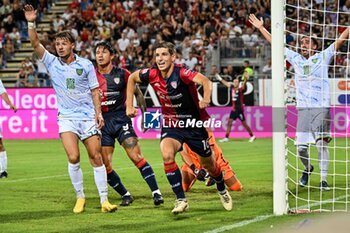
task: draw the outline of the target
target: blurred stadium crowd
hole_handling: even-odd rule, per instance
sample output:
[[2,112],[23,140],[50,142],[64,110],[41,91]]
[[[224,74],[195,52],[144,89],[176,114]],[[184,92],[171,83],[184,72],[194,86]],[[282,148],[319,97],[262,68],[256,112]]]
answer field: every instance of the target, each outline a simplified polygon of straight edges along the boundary
[[[55,53],[53,41],[53,34],[63,30],[70,30],[76,37],[76,52],[81,56],[92,60],[96,59],[93,50],[95,44],[103,40],[110,41],[118,54],[115,64],[132,71],[140,67],[152,67],[152,46],[156,43],[164,40],[173,42],[176,46],[178,53],[176,62],[185,64],[189,67],[208,75],[212,73],[212,64],[220,67],[219,71],[234,77],[241,73],[241,69],[232,69],[229,64],[224,67],[220,66],[220,59],[225,58],[237,59],[242,58],[242,62],[256,57],[270,58],[270,49],[264,49],[266,43],[250,24],[247,19],[249,14],[255,14],[258,18],[262,17],[266,28],[270,30],[271,26],[270,11],[270,0],[216,0],[212,1],[202,0],[129,0],[122,1],[114,0],[73,0],[68,4],[64,13],[52,16],[49,31],[39,31],[41,41],[50,52]],[[286,27],[287,32],[286,41],[292,47],[297,45],[298,34],[314,34],[321,39],[320,49],[330,44],[335,37],[346,27],[349,21],[350,0],[287,0],[286,11],[287,20]],[[22,8],[25,1],[15,0],[0,0],[0,68],[6,68],[6,61],[14,56],[16,49],[21,48],[21,42],[27,39],[27,25]],[[40,20],[51,8],[55,4],[55,0],[37,0],[35,6],[38,10]],[[339,71],[347,64],[348,58],[346,53],[336,57],[336,65],[339,65]],[[36,76],[45,72],[34,58],[30,58]],[[265,59],[266,63],[260,67],[260,72],[272,70],[269,59]],[[17,86],[35,86],[35,84],[24,85],[19,82]],[[41,86],[50,85],[46,80]],[[28,73],[27,66],[23,72]],[[330,13],[337,10],[341,13]],[[41,80],[48,77],[37,77]]]
[[[332,44],[337,37],[349,26],[350,18],[350,0],[301,0],[286,0],[286,42],[290,48],[295,50],[298,45],[298,40],[301,35],[310,35],[316,38],[318,42],[318,50],[320,51],[325,49]],[[334,66],[330,68],[330,77],[344,77],[349,75],[348,66],[350,61],[349,50],[349,43],[344,43],[343,47],[341,48],[340,53],[335,56]],[[288,64],[287,68],[291,68]]]
[[[247,15],[252,12],[265,19],[267,28],[270,28],[270,2],[261,0],[227,1],[177,0],[169,1],[141,0],[113,1],[72,0],[62,15],[55,15],[52,19],[49,31],[41,33],[41,40],[50,52],[55,52],[52,38],[55,33],[64,30],[71,30],[77,38],[76,51],[81,56],[94,60],[95,56],[93,51],[94,45],[102,40],[110,41],[119,55],[115,62],[118,66],[132,70],[142,66],[151,66],[153,54],[152,49],[153,44],[163,40],[170,41],[176,44],[178,55],[177,62],[187,64],[190,68],[206,73],[211,69],[213,52],[220,49],[222,57],[244,57],[248,58],[254,56],[256,52],[255,47],[260,43],[258,35],[254,33],[247,20]],[[16,48],[20,48],[22,40],[27,38],[27,30],[26,23],[23,13],[21,0],[3,0],[0,9],[1,21],[0,32],[2,67],[6,67],[6,60],[13,56]],[[44,0],[39,0],[36,6],[41,15],[46,13],[55,2]]]

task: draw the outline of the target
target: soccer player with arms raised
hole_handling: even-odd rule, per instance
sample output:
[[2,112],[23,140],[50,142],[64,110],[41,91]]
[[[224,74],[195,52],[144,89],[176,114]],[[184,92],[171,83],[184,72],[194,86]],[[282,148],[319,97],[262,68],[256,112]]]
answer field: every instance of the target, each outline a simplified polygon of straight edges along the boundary
[[[164,169],[168,180],[176,196],[175,206],[171,213],[177,214],[186,211],[189,207],[182,186],[182,179],[180,170],[175,161],[175,154],[182,149],[182,144],[185,143],[195,152],[200,156],[201,165],[206,169],[216,182],[220,198],[223,205],[226,210],[232,210],[232,200],[228,191],[226,190],[225,185],[220,167],[215,165],[215,159],[208,142],[208,134],[205,128],[196,126],[189,128],[181,127],[180,122],[197,121],[204,121],[210,119],[205,109],[210,103],[211,89],[211,83],[208,78],[197,72],[188,69],[180,65],[174,64],[176,57],[176,53],[174,44],[167,42],[162,42],[154,47],[155,55],[155,62],[157,67],[139,70],[130,75],[128,82],[127,89],[126,112],[128,116],[133,117],[137,116],[137,111],[133,106],[133,97],[136,83],[150,84],[154,89],[158,96],[162,105],[163,123],[160,146],[164,164]],[[202,85],[204,90],[204,98],[199,102],[196,84]]]
[[[125,104],[127,83],[130,73],[128,70],[123,69],[113,66],[112,61],[115,56],[115,52],[111,45],[107,42],[100,42],[95,46],[96,64],[97,62],[96,74],[99,82],[102,99],[102,113],[105,121],[105,125],[102,129],[102,140],[101,140],[103,160],[107,170],[108,183],[122,196],[122,206],[126,206],[133,202],[133,198],[125,188],[116,172],[112,168],[112,156],[114,152],[115,138],[124,149],[130,159],[139,170],[142,176],[147,183],[151,190],[155,205],[161,205],[164,201],[158,187],[154,172],[152,168],[142,155],[140,145],[130,119],[126,114]],[[136,87],[136,97],[143,112],[147,107],[140,89]]]
[[249,142],[253,142],[256,138],[248,124],[246,123],[244,113],[244,91],[246,91],[246,84],[249,77],[249,75],[247,71],[245,71],[243,75],[243,80],[244,80],[241,86],[240,85],[239,87],[240,83],[238,79],[233,80],[233,82],[228,82],[222,78],[219,74],[215,74],[216,79],[226,86],[226,87],[231,89],[232,101],[232,108],[228,122],[225,137],[218,142],[228,142],[229,140],[229,136],[231,129],[233,121],[239,118],[242,123],[242,124],[249,134],[250,135]]
[[[7,154],[5,148],[3,144],[2,137],[3,137],[2,134],[1,124],[0,126],[0,179],[2,178],[6,178],[8,177],[7,168]],[[9,97],[5,89],[1,80],[0,81],[0,94],[7,105],[9,105],[11,109],[15,112],[17,111],[17,108],[13,104],[9,98]]]
[[[342,46],[345,41],[349,39],[349,27],[343,31],[339,38],[327,48],[319,53],[316,53],[318,45],[316,38],[308,36],[302,36],[300,42],[302,51],[298,53],[285,47],[286,60],[294,66],[295,74],[295,79],[296,95],[298,114],[297,130],[296,135],[296,143],[299,156],[305,168],[300,180],[300,186],[303,187],[308,184],[309,176],[315,168],[311,165],[308,150],[311,143],[316,144],[320,166],[321,179],[320,180],[320,191],[329,191],[330,188],[327,182],[327,177],[329,161],[329,155],[328,144],[331,140],[330,131],[330,82],[328,78],[328,73],[329,65],[333,60],[334,55]],[[258,19],[252,13],[249,17],[249,22],[260,31],[267,41],[271,44],[271,34],[264,28],[262,19]]]
[[36,12],[32,5],[24,5],[25,15],[28,22],[28,26],[29,38],[36,54],[44,63],[50,74],[57,99],[58,109],[58,122],[60,137],[68,158],[68,172],[73,186],[75,190],[77,198],[73,213],[83,213],[85,205],[85,196],[83,186],[83,177],[80,163],[79,140],[83,142],[88,154],[90,162],[93,167],[95,183],[99,193],[102,212],[111,212],[117,209],[117,206],[109,203],[108,198],[108,191],[106,169],[102,161],[100,139],[100,129],[104,126],[104,122],[101,111],[99,90],[99,86],[93,65],[90,61],[77,56],[73,51],[75,44],[75,40],[72,34],[67,31],[58,32],[55,36],[55,46],[58,57],[48,52],[40,42],[35,28]]

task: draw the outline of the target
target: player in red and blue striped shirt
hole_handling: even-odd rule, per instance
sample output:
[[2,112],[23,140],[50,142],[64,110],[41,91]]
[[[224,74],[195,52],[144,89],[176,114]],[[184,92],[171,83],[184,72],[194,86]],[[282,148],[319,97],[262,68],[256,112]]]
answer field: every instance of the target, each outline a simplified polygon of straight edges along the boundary
[[[202,122],[208,120],[209,116],[205,109],[209,104],[211,96],[211,83],[208,78],[197,72],[188,69],[183,66],[174,63],[176,56],[175,46],[169,42],[162,42],[154,47],[156,67],[147,69],[139,70],[130,75],[128,82],[127,90],[126,111],[128,116],[132,117],[136,116],[137,111],[133,106],[133,95],[136,83],[150,84],[158,95],[162,106],[163,122],[160,147],[163,158],[165,172],[169,182],[176,196],[175,206],[171,213],[177,214],[183,212],[189,209],[182,185],[182,178],[180,170],[175,161],[175,156],[177,152],[182,150],[182,144],[185,143],[195,152],[200,156],[200,162],[217,184],[217,188],[223,205],[226,210],[232,210],[232,200],[227,190],[226,190],[222,172],[219,166],[215,166],[215,159],[208,142],[208,134],[204,126],[194,125],[187,125],[188,122]],[[202,85],[204,90],[203,99],[199,101],[196,84]]]

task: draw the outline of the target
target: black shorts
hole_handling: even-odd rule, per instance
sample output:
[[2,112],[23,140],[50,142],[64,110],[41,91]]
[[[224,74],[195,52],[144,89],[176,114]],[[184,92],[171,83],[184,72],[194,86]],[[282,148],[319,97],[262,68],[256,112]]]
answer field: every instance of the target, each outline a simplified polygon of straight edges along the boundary
[[103,116],[105,122],[105,126],[101,129],[102,134],[102,138],[101,143],[102,146],[110,146],[114,147],[115,143],[115,139],[117,139],[120,145],[126,138],[133,137],[137,138],[137,136],[133,128],[132,123],[129,117],[126,116],[124,111],[120,111],[118,112],[108,113],[104,113]]
[[172,138],[178,141],[182,144],[185,143],[189,146],[191,150],[195,152],[202,157],[207,157],[211,156],[212,153],[209,145],[209,141],[208,134],[205,128],[187,128],[189,129],[181,128],[162,128],[161,135],[161,141],[165,138]]
[[238,118],[242,121],[245,121],[245,118],[243,109],[239,108],[238,107],[235,111],[231,111],[230,116],[229,118],[235,120]]

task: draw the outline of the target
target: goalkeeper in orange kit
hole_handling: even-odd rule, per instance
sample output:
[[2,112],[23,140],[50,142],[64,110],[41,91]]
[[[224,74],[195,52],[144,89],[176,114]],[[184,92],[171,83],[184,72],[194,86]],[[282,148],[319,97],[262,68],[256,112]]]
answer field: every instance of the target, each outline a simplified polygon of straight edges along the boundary
[[[185,192],[189,191],[192,186],[196,180],[203,181],[207,180],[206,185],[210,186],[215,184],[215,181],[209,178],[209,176],[205,169],[201,167],[197,154],[190,149],[187,144],[183,144],[183,149],[180,153],[184,162],[182,169],[182,185]],[[235,174],[228,161],[224,159],[223,153],[220,147],[216,143],[215,138],[212,132],[208,130],[209,140],[209,144],[215,155],[216,162],[223,172],[224,178],[225,183],[229,190],[234,191],[241,191],[243,187],[238,179]]]

